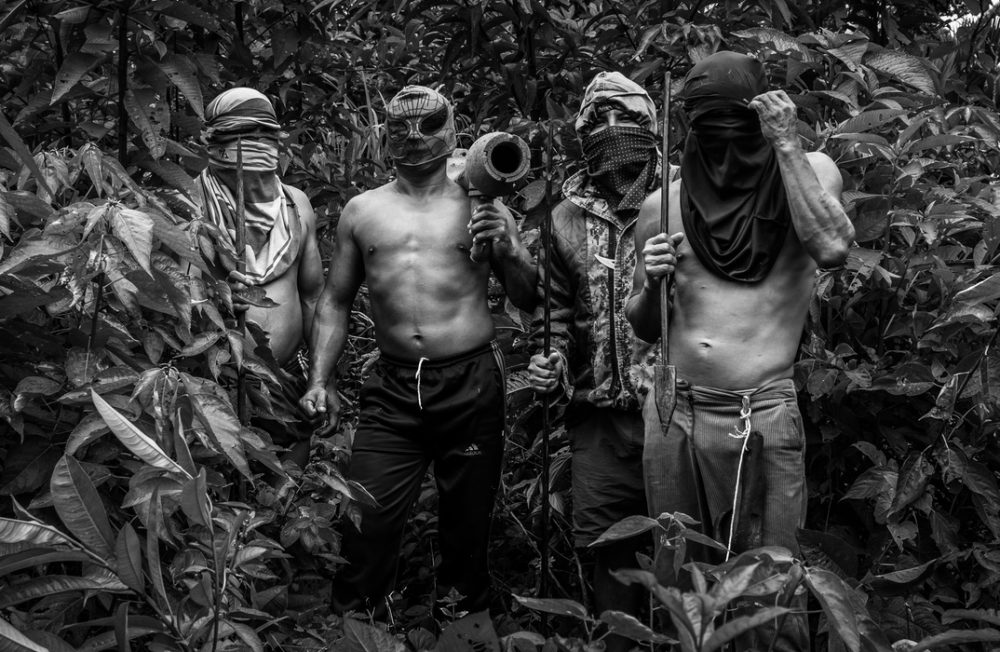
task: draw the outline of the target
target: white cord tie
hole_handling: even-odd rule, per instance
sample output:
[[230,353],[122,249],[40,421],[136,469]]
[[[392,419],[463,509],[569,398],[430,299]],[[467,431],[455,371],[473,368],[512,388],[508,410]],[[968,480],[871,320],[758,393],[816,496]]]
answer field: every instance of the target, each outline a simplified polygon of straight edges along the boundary
[[421,376],[422,366],[425,361],[429,361],[429,358],[421,357],[418,362],[417,370],[415,376],[417,387],[418,406],[422,411],[423,407],[422,405],[421,388]]
[[740,416],[743,425],[734,433],[727,433],[730,438],[743,439],[739,460],[731,512],[729,534],[727,543],[726,562],[731,556],[737,516],[736,512],[743,466],[747,450],[751,425],[750,419],[752,412],[749,395],[743,395]]

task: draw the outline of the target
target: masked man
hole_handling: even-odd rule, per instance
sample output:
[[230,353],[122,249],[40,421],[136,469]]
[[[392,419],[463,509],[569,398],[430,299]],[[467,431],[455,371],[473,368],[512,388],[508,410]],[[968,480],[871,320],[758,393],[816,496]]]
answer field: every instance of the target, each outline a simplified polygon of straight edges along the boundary
[[[630,290],[632,269],[636,261],[633,233],[639,209],[659,180],[655,108],[647,92],[618,72],[600,72],[586,88],[575,125],[587,166],[563,184],[564,199],[552,213],[552,279],[550,302],[553,352],[533,355],[529,367],[529,379],[534,390],[548,394],[561,388],[569,398],[565,419],[572,452],[572,489],[575,544],[583,549],[599,537],[606,529],[626,516],[646,513],[642,471],[643,424],[640,407],[640,367],[652,363],[652,346],[636,338],[622,311]],[[595,548],[594,601],[598,613],[608,609],[638,611],[645,589],[623,585],[608,573],[622,566],[636,567],[637,540]],[[627,649],[628,641],[620,637],[609,637],[609,649]],[[542,308],[536,311],[535,325],[541,327]]]
[[[350,562],[334,579],[334,608],[339,611],[366,607],[379,612],[393,586],[404,525],[429,464],[433,462],[440,499],[438,591],[442,596],[454,589],[464,596],[459,608],[470,611],[485,609],[489,599],[487,540],[504,445],[505,417],[504,371],[487,302],[487,281],[491,268],[507,286],[516,285],[523,294],[534,292],[535,264],[520,241],[511,214],[498,204],[479,205],[471,212],[468,193],[446,175],[446,161],[457,143],[451,105],[441,94],[422,86],[407,86],[387,104],[388,148],[396,164],[397,180],[350,199],[339,219],[333,263],[317,309],[311,345],[309,388],[300,403],[308,414],[327,416],[327,431],[337,425],[340,407],[336,391],[335,364],[344,350],[352,301],[362,281],[367,282],[380,358],[362,391],[359,417],[348,474],[367,488],[379,505],[363,507],[360,532],[347,526],[340,553]],[[490,242],[488,261],[474,262],[469,258],[472,245]]]
[[[681,179],[670,186],[670,236],[659,232],[660,192],[644,204],[634,238],[642,251],[626,313],[638,336],[652,340],[660,337],[659,286],[672,271],[675,282],[670,314],[669,353],[678,376],[677,403],[661,444],[647,446],[647,472],[653,513],[681,511],[699,520],[705,533],[737,550],[769,544],[798,551],[795,534],[805,517],[804,434],[791,372],[818,269],[843,264],[855,232],[839,202],[842,180],[835,163],[823,153],[804,153],[796,133],[796,108],[783,91],[768,91],[763,67],[756,59],[730,52],[719,52],[697,63],[685,78],[683,96],[690,129],[682,152]],[[808,649],[808,642],[801,638],[804,619],[788,619],[782,649]],[[659,419],[654,401],[648,401],[647,421]],[[797,627],[799,639],[787,640]],[[740,509],[745,494],[748,509]]]
[[[297,355],[304,338],[308,337],[322,284],[323,272],[317,244],[315,216],[304,193],[281,182],[277,174],[279,126],[274,109],[267,97],[254,89],[238,87],[222,92],[207,106],[204,138],[210,163],[197,179],[202,198],[205,219],[216,226],[222,245],[219,252],[224,266],[229,271],[236,309],[247,310],[247,319],[258,324],[268,336],[273,357],[287,372],[286,396],[273,398],[285,401],[288,410],[295,411],[297,398],[304,386],[304,370]],[[308,455],[308,432],[281,442],[293,429],[282,426],[270,429],[279,444],[293,446],[292,459],[302,467]],[[237,204],[237,150],[241,149],[245,222],[245,251],[237,253],[236,247],[239,208]],[[261,301],[243,302],[239,295],[249,286],[259,286],[274,305],[264,308]],[[241,254],[246,264],[246,274],[236,271],[237,259]]]

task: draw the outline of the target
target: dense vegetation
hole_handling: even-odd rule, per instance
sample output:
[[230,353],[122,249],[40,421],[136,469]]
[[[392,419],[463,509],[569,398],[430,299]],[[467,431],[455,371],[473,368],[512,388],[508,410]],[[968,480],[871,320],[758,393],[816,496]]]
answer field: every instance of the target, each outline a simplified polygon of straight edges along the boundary
[[[996,348],[1000,243],[1000,8],[984,0],[746,1],[606,2],[602,0],[225,2],[156,0],[18,0],[0,10],[0,457],[0,650],[46,650],[401,649],[500,649],[534,650],[581,649],[604,631],[597,619],[641,641],[677,639],[682,650],[718,650],[734,635],[782,615],[796,586],[811,591],[817,649],[884,650],[900,638],[984,650],[1000,639],[1000,489],[997,484],[1000,353]],[[523,385],[523,317],[496,297],[496,316],[510,359],[511,438],[493,545],[501,618],[457,621],[438,638],[425,627],[433,567],[434,495],[429,486],[415,510],[404,551],[407,560],[390,630],[329,616],[323,587],[338,565],[340,522],[366,494],[341,475],[352,423],[317,448],[305,470],[283,464],[266,431],[240,424],[236,409],[237,377],[248,375],[251,408],[280,421],[297,418],[277,390],[280,376],[259,332],[235,329],[230,295],[214,263],[215,235],[188,199],[193,177],[204,163],[198,138],[205,102],[225,87],[250,84],[274,98],[287,133],[280,158],[284,179],[306,191],[317,211],[325,252],[343,202],[389,178],[380,113],[385,99],[407,82],[439,85],[456,100],[463,146],[485,131],[507,128],[533,145],[536,180],[510,201],[530,233],[540,216],[542,158],[552,133],[559,179],[572,171],[577,150],[571,121],[585,82],[599,69],[622,69],[659,99],[664,71],[678,82],[691,62],[721,46],[758,55],[799,105],[803,140],[835,157],[845,176],[845,202],[859,234],[847,266],[821,275],[795,374],[807,420],[810,515],[799,561],[769,551],[747,552],[724,566],[693,569],[693,588],[685,594],[657,582],[674,571],[651,560],[622,579],[644,583],[662,617],[643,623],[620,614],[587,615],[584,562],[569,544],[568,450],[560,428],[551,433],[552,562],[548,601],[538,601],[539,408]],[[375,351],[363,296],[352,319],[352,336],[341,366],[351,398]],[[697,537],[683,518],[635,518],[608,536],[657,529],[668,548]],[[733,599],[776,595],[770,607],[722,622]],[[562,613],[545,626],[538,612]],[[946,16],[971,16],[949,26]]]

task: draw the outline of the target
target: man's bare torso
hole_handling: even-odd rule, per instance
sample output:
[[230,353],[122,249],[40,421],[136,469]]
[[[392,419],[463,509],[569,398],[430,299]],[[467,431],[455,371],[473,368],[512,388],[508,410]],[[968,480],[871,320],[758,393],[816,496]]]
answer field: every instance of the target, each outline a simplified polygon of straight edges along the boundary
[[[299,212],[298,224],[302,232],[298,251],[294,262],[281,276],[262,286],[267,297],[278,305],[267,308],[263,307],[250,306],[247,312],[247,320],[257,323],[269,336],[272,353],[277,361],[283,365],[295,355],[303,339],[303,313],[299,287],[299,277],[303,252],[309,241],[308,236],[309,223],[303,217],[304,207],[299,205],[289,207]],[[309,203],[303,194],[298,201]],[[322,279],[316,279],[316,283],[321,283]]]
[[[734,390],[758,387],[778,379],[790,377],[814,285],[816,265],[807,254],[790,226],[788,235],[775,265],[763,281],[751,284],[729,281],[716,276],[702,265],[686,239],[678,247],[679,260],[675,272],[675,290],[672,306],[669,337],[670,361],[676,367],[678,376],[694,384]],[[679,200],[680,181],[671,186],[670,234],[683,231]]]
[[487,343],[495,334],[486,299],[487,265],[473,263],[469,257],[471,239],[467,227],[469,220],[469,200],[464,190],[449,180],[439,192],[425,198],[401,193],[395,182],[367,192],[351,201],[357,202],[350,233],[363,267],[371,301],[377,341],[382,351],[397,358],[416,361],[421,357],[433,359],[465,352]]

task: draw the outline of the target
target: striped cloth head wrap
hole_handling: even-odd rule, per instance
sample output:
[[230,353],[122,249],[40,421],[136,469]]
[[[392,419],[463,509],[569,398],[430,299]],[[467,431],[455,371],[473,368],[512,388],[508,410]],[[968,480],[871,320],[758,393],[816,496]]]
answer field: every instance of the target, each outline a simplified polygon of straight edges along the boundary
[[245,249],[246,275],[254,284],[265,284],[284,274],[295,263],[302,237],[297,213],[284,185],[277,179],[278,157],[277,141],[281,133],[273,107],[267,97],[253,89],[240,87],[225,91],[214,99],[206,108],[206,125],[202,136],[208,151],[209,165],[198,177],[204,197],[206,219],[219,227],[224,252],[223,263],[228,269],[236,268],[236,232],[238,227],[237,186],[237,155],[242,153],[245,216],[248,235]]

